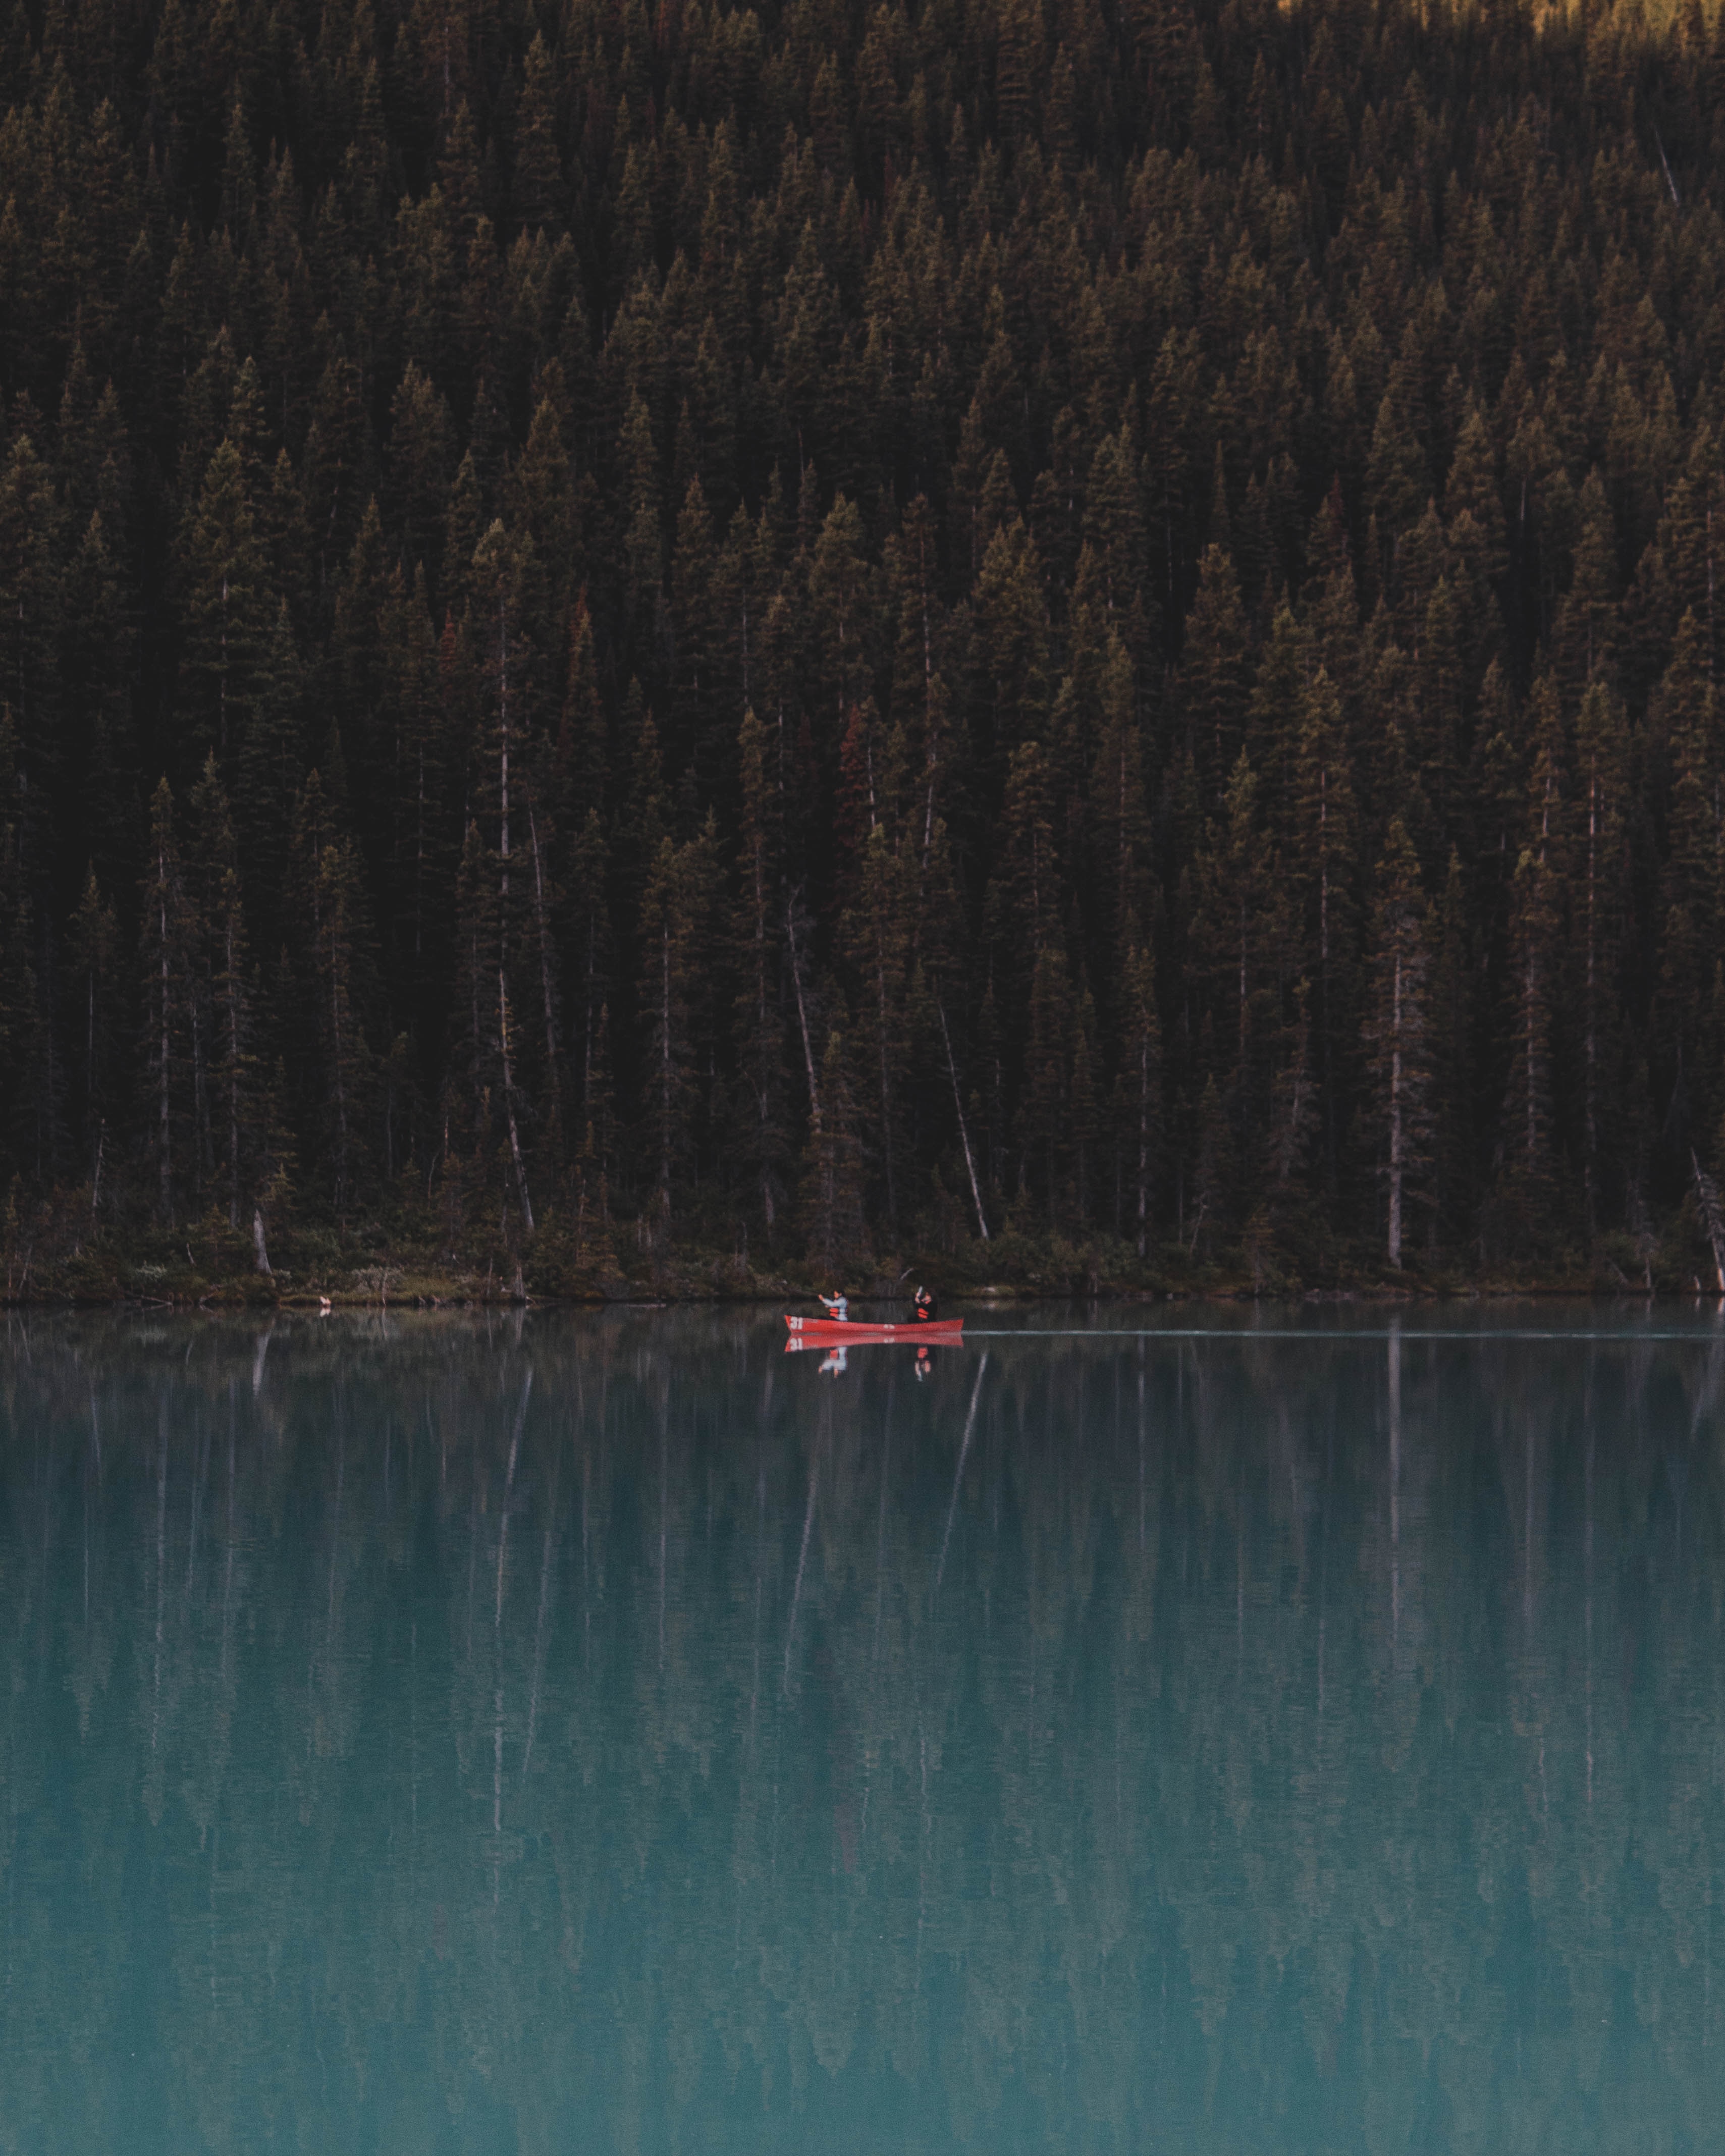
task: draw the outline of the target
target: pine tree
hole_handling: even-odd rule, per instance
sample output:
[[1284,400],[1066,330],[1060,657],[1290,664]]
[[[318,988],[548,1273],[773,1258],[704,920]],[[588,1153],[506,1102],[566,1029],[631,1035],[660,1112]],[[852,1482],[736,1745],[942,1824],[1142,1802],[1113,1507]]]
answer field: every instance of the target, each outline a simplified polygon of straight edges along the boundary
[[909,911],[914,885],[901,850],[890,841],[885,823],[876,823],[865,840],[852,898],[841,931],[857,983],[857,1018],[852,1038],[867,1041],[874,1104],[875,1156],[880,1162],[886,1226],[896,1244],[899,1232],[902,1104],[901,1099],[908,1045],[906,1005],[910,952]]
[[1472,1094],[1474,1086],[1472,968],[1467,945],[1467,913],[1460,855],[1451,851],[1444,889],[1430,926],[1430,938],[1435,953],[1430,1004],[1432,1134],[1430,1229],[1434,1250],[1446,1239],[1460,1243],[1470,1222],[1472,1188]]
[[1391,819],[1377,874],[1368,963],[1368,1002],[1364,1037],[1372,1052],[1367,1066],[1373,1086],[1381,1171],[1388,1194],[1386,1260],[1393,1269],[1401,1267],[1407,1207],[1422,1189],[1429,1164],[1431,1115],[1430,956],[1427,909],[1416,855],[1400,819]]
[[272,615],[267,568],[246,489],[240,453],[231,439],[224,439],[211,458],[184,547],[183,574],[187,629],[185,664],[195,746],[213,750],[224,763],[249,749],[259,698],[261,665]]
[[1625,799],[1629,778],[1630,747],[1621,707],[1604,684],[1594,681],[1584,696],[1576,726],[1577,798],[1574,808],[1576,850],[1575,936],[1580,973],[1584,1193],[1589,1233],[1598,1230],[1601,1177],[1615,1117],[1619,1054],[1618,1016],[1622,1005],[1619,968],[1626,907]]
[[1244,741],[1248,689],[1246,625],[1230,557],[1219,546],[1211,545],[1201,560],[1197,592],[1188,617],[1180,679],[1189,747],[1208,785],[1220,786],[1231,769]]
[[1527,1244],[1546,1229],[1554,1189],[1553,1032],[1562,913],[1564,818],[1561,789],[1561,722],[1555,685],[1548,675],[1534,690],[1535,755],[1529,788],[1527,821],[1512,880],[1508,948],[1510,1068],[1503,1107],[1502,1195],[1510,1233]]
[[1089,1234],[1100,1127],[1098,1105],[1099,1059],[1095,999],[1087,983],[1081,981],[1073,1021],[1071,1063],[1068,1090],[1067,1136],[1070,1148],[1073,1209],[1076,1230],[1081,1237]]
[[444,516],[451,478],[453,423],[447,400],[417,362],[410,359],[393,398],[384,498],[390,528],[397,536],[400,558],[408,575],[423,564],[434,575],[443,553]]
[[535,35],[525,60],[523,88],[516,115],[512,200],[515,216],[521,228],[530,231],[560,223],[563,186],[557,138],[553,59],[542,33]]
[[83,893],[67,930],[67,968],[75,1031],[80,1158],[90,1163],[92,1216],[99,1210],[109,1128],[119,1106],[118,974],[120,932],[115,909],[103,896],[93,869],[87,871]]
[[1132,1220],[1137,1252],[1141,1260],[1147,1256],[1151,1231],[1153,1194],[1162,1131],[1162,1033],[1155,993],[1153,958],[1136,921],[1130,921],[1122,970],[1122,1062],[1119,1101],[1124,1113],[1122,1134],[1131,1170]]
[[174,822],[174,799],[165,777],[158,783],[151,802],[147,861],[140,891],[140,983],[145,1025],[144,1058],[149,1088],[146,1110],[146,1152],[154,1168],[157,1216],[166,1225],[173,1220],[177,1186],[176,1163],[185,1121],[182,1102],[188,999],[187,930],[184,885]]
[[1670,835],[1663,887],[1660,967],[1654,1004],[1653,1043],[1663,1065],[1669,1089],[1666,1122],[1668,1143],[1680,1160],[1712,1122],[1717,1083],[1709,1023],[1712,981],[1725,916],[1725,823],[1720,815],[1721,762],[1716,741],[1717,697],[1707,674],[1704,632],[1692,610],[1679,624],[1671,659],[1656,698],[1655,723],[1669,743],[1671,769]]
[[1327,1172],[1333,1188],[1340,1147],[1344,1087],[1343,1045],[1349,1034],[1353,988],[1353,864],[1357,843],[1355,801],[1340,701],[1326,671],[1320,667],[1302,698],[1295,774],[1294,840],[1290,856],[1305,898],[1307,942],[1316,988],[1317,1058],[1322,1091],[1322,1121]]
[[531,839],[532,819],[522,780],[531,715],[531,649],[527,633],[526,593],[533,567],[531,544],[496,521],[483,538],[474,556],[474,589],[485,601],[482,671],[490,717],[489,756],[480,789],[495,817],[497,893],[492,922],[495,979],[487,988],[493,1015],[500,1098],[525,1232],[531,1235],[535,1228],[521,1132],[527,1105],[519,1084],[523,1046],[513,1005],[518,958],[517,916],[534,901],[540,954],[539,985],[543,1000],[548,1083],[555,1089],[557,1058],[555,1000],[550,975],[542,858]]
[[1029,986],[1024,1055],[1024,1089],[1018,1121],[1020,1195],[1034,1200],[1040,1194],[1041,1214],[1052,1225],[1057,1224],[1060,1183],[1067,1152],[1070,1072],[1068,1046],[1074,1017],[1070,973],[1065,951],[1050,936],[1037,947]]
[[784,1017],[780,1001],[779,889],[781,839],[778,793],[769,778],[768,732],[752,708],[746,710],[737,746],[742,810],[737,867],[739,887],[733,933],[737,980],[736,1024],[740,1086],[739,1143],[770,1244],[783,1194],[789,1157],[785,1120],[788,1081],[783,1062]]
[[637,655],[644,659],[655,648],[662,593],[663,555],[658,458],[646,405],[637,390],[631,393],[618,447],[625,511],[623,555],[625,573],[625,618]]
[[1109,635],[1100,680],[1101,724],[1089,786],[1093,870],[1102,901],[1100,909],[1114,954],[1122,958],[1133,941],[1136,925],[1148,911],[1153,865],[1151,828],[1146,785],[1142,737],[1135,706],[1129,655],[1118,636]]
[[[1225,1080],[1225,1102],[1237,1129],[1261,1128],[1270,1074],[1284,1014],[1283,996],[1296,978],[1281,857],[1267,842],[1260,813],[1258,778],[1242,750],[1231,777],[1221,816],[1210,820],[1194,873],[1193,957],[1206,1006],[1204,1023],[1212,1026],[1216,1065],[1207,1073]],[[1211,1194],[1219,1203],[1220,1184]]]
[[371,993],[372,938],[357,848],[342,825],[339,808],[314,770],[301,791],[294,817],[293,863],[312,1055],[308,1075],[308,1097],[318,1104],[312,1118],[328,1165],[331,1199],[339,1218],[353,1204],[367,1159],[367,1129],[374,1060],[367,1029]]
[[819,1092],[823,1111],[813,1119],[804,1158],[801,1210],[809,1253],[819,1276],[836,1285],[841,1283],[848,1265],[861,1253],[865,1243],[860,1148],[855,1107],[842,1035],[835,1028],[829,1034],[823,1054]]
[[49,469],[39,454],[28,428],[28,399],[21,397],[14,406],[13,440],[0,473],[0,699],[5,700],[27,779],[45,796],[60,776],[57,657],[64,593],[62,566],[63,519]]
[[229,805],[212,753],[189,803],[198,838],[198,896],[195,912],[202,945],[199,988],[207,1003],[214,1036],[208,1050],[214,1099],[213,1114],[218,1147],[218,1178],[226,1187],[228,1225],[238,1231],[249,1194],[255,1120],[255,1073],[248,955],[238,842]]
[[0,1145],[9,1176],[37,1170],[42,1155],[39,1138],[42,1014],[36,970],[32,962],[33,922],[24,841],[27,798],[19,745],[4,706],[0,706]]
[[669,1233],[687,1166],[696,1150],[700,1112],[698,1060],[705,1004],[711,993],[709,951],[717,846],[716,827],[711,819],[700,835],[680,846],[668,836],[662,839],[644,893],[639,932],[640,968],[639,1000],[644,1034],[643,1158],[653,1192],[652,1209],[661,1235]]

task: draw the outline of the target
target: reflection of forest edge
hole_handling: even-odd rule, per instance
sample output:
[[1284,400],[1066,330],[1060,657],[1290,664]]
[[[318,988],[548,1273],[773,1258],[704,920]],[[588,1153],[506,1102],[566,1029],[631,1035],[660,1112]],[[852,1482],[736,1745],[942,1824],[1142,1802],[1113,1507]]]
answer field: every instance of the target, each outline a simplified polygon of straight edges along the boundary
[[0,1572],[8,1588],[8,1712],[0,1734],[0,1921],[5,1943],[0,2146],[174,2147],[844,2147],[1664,2148],[1703,2145],[1722,2102],[1713,1908],[1721,1804],[1722,1337],[1579,1340],[996,1338],[915,1383],[905,1357],[859,1358],[835,1387],[760,1323],[713,1312],[452,1320],[13,1322],[3,1371]]

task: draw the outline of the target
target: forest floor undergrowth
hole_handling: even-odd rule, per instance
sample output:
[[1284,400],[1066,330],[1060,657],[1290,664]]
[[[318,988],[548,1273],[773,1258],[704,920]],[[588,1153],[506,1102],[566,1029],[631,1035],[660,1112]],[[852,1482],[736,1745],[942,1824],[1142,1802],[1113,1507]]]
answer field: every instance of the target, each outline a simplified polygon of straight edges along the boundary
[[1070,1236],[1007,1229],[991,1237],[918,1240],[822,1258],[790,1244],[763,1251],[740,1233],[726,1246],[715,1235],[663,1238],[634,1221],[574,1229],[551,1216],[531,1236],[475,1234],[451,1241],[424,1220],[280,1225],[269,1235],[269,1273],[258,1269],[254,1239],[213,1213],[194,1223],[69,1233],[64,1221],[8,1219],[0,1254],[0,1300],[8,1303],[223,1307],[437,1308],[549,1303],[800,1303],[843,1284],[862,1316],[906,1303],[915,1282],[928,1282],[951,1307],[1047,1297],[1158,1302],[1189,1299],[1425,1301],[1498,1295],[1598,1296],[1712,1293],[1713,1268],[1694,1224],[1681,1214],[1656,1247],[1606,1237],[1592,1245],[1465,1263],[1457,1254],[1420,1250],[1392,1269],[1379,1246],[1327,1241],[1322,1248],[1289,1248],[1271,1239],[1206,1250],[1171,1236],[1141,1258],[1132,1243],[1106,1235]]

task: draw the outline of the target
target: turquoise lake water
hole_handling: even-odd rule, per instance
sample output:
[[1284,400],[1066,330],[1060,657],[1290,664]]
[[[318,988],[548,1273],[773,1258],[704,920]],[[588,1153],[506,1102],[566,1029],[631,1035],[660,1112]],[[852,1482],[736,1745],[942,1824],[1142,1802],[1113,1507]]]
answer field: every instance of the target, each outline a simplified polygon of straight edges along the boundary
[[32,2151],[1430,2151],[1706,2150],[1721,2145],[1725,2069],[1725,1327],[1711,1309],[1524,1307],[1407,1315],[1037,1310],[973,1317],[962,1350],[855,1349],[841,1373],[786,1352],[778,1316],[683,1312],[239,1322],[13,1317],[0,1366],[0,2149]]

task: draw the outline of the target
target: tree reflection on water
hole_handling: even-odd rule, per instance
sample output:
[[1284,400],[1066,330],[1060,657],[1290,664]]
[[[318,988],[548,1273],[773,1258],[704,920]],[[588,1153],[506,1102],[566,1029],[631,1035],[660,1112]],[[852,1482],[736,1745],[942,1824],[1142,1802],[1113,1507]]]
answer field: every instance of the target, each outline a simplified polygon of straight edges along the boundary
[[909,1352],[859,1354],[835,1387],[750,1317],[614,1313],[494,1322],[13,1320],[6,1358],[0,1552],[7,1592],[0,2134],[18,2147],[1024,2148],[1673,2148],[1707,2139],[1722,2106],[1714,1906],[1724,1763],[1720,1340],[1578,1339],[995,1337],[914,1372]]

